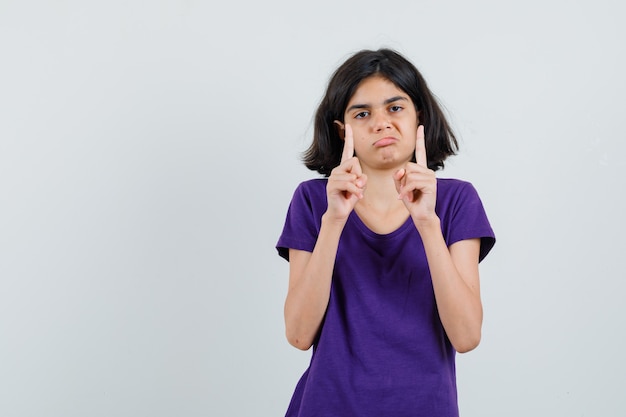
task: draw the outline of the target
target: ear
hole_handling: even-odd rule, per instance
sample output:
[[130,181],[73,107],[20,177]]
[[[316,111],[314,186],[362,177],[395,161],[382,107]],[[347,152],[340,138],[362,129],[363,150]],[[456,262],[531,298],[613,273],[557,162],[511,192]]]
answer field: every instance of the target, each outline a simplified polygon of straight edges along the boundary
[[343,140],[344,140],[345,136],[345,124],[338,120],[334,120],[333,124],[336,126],[339,137]]

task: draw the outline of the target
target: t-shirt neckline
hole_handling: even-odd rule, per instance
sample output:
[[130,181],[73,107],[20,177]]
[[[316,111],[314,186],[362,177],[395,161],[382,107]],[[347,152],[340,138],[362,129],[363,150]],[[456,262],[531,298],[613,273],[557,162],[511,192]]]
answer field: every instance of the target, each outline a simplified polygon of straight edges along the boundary
[[392,239],[410,229],[413,223],[410,215],[408,215],[406,220],[396,229],[390,233],[382,234],[377,233],[372,230],[368,227],[353,209],[349,217],[349,221],[351,222],[360,230],[366,235],[374,239],[384,240],[387,239]]

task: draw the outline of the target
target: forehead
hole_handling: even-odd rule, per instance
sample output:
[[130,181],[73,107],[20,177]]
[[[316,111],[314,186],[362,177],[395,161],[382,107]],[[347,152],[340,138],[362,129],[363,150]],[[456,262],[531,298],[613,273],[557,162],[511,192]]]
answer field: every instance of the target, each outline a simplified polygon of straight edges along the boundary
[[394,97],[401,97],[410,101],[408,94],[398,87],[387,78],[380,76],[372,76],[367,78],[366,78],[360,82],[348,103],[348,107],[354,104],[371,104],[371,105],[383,103],[387,100]]

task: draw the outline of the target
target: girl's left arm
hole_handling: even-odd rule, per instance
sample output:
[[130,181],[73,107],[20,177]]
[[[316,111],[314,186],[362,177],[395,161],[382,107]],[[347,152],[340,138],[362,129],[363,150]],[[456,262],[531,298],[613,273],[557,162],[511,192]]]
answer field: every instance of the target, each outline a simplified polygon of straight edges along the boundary
[[394,175],[398,197],[404,201],[423,242],[430,271],[439,315],[450,342],[459,353],[467,352],[475,348],[480,343],[483,312],[481,304],[478,266],[480,247],[480,239],[470,239],[457,242],[448,247],[442,234],[440,220],[435,211],[437,188],[437,182],[434,171],[428,170],[423,126],[419,126],[417,130],[415,155],[416,162],[407,164],[404,169],[398,170]]
[[433,222],[416,224],[424,244],[426,255],[431,273],[436,302],[440,318],[450,342],[458,352],[463,353],[473,350],[480,343],[483,314],[482,304],[480,294],[479,269],[478,265],[480,246],[480,239],[463,240],[453,244],[448,248],[443,237],[438,219],[433,219]]

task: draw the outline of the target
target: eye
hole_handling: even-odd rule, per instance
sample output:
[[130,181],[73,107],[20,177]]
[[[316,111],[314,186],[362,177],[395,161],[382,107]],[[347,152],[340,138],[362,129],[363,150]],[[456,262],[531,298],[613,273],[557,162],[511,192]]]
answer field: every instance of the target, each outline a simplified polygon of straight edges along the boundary
[[368,116],[369,114],[369,112],[365,111],[363,111],[358,113],[354,116],[355,118],[356,119],[361,119]]
[[402,106],[398,105],[394,105],[389,108],[390,112],[398,112],[402,110],[403,108]]

